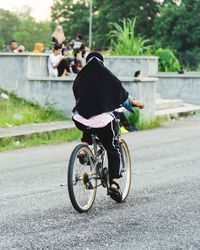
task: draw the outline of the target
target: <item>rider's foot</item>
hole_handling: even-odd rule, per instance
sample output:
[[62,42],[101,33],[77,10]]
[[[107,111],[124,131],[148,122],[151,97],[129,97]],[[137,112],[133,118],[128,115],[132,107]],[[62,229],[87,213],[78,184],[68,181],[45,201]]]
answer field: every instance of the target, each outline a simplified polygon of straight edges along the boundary
[[111,185],[109,189],[108,190],[108,195],[110,195],[110,197],[118,203],[120,203],[122,200],[122,192],[121,192],[118,179],[113,179],[111,183]]
[[136,131],[136,127],[135,129],[134,127],[130,125],[130,126],[125,127],[127,131],[128,130],[130,132]]
[[89,161],[88,156],[87,158],[87,153],[84,151],[80,151],[78,155],[77,154],[77,159],[78,157],[79,161],[82,165],[88,163]]

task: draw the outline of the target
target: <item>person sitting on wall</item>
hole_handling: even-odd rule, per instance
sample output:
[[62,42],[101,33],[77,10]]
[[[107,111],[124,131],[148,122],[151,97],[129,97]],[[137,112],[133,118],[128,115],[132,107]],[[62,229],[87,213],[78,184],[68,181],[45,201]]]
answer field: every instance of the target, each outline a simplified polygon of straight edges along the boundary
[[74,63],[75,67],[73,69],[74,73],[77,74],[80,72],[83,67],[83,63],[82,52],[81,50],[77,50],[75,54]]
[[141,71],[139,70],[135,72],[134,77],[141,77]]
[[19,45],[18,49],[17,47],[17,52],[20,53],[24,53],[26,51],[25,46],[21,45]]
[[62,77],[66,75],[67,74],[66,67],[66,63],[64,59],[64,58],[61,53],[62,46],[60,45],[55,45],[52,53],[49,55],[48,60],[48,66],[49,76],[54,77],[58,77],[56,76]]
[[67,48],[63,48],[62,50],[62,54],[64,59],[66,63],[65,67],[67,71],[67,73],[72,74],[77,74],[79,73],[83,66],[83,59],[81,55],[82,52],[81,51],[77,51],[75,54],[75,58],[73,59],[69,58],[69,50]]
[[77,54],[80,50],[81,51],[81,55],[83,59],[85,55],[86,50],[85,52],[85,46],[83,42],[83,37],[81,35],[77,35],[75,39],[70,42],[69,44],[73,50],[74,58],[76,53]]
[[70,58],[69,57],[69,49],[65,48],[62,49],[62,54],[64,59],[66,63],[65,68],[66,66],[67,74],[72,74],[76,73],[73,71],[75,71],[74,66],[75,68],[74,61]]
[[52,35],[52,40],[53,46],[57,45],[61,45],[62,47],[64,46],[66,42],[66,38],[62,27],[60,24],[59,27],[58,25]]
[[139,77],[137,78],[141,77],[145,77],[147,75],[145,73],[139,70],[137,70],[134,75],[134,77]]
[[44,47],[43,43],[38,42],[34,44],[34,48],[33,52],[36,53],[42,53],[44,49]]
[[18,52],[17,49],[18,45],[16,41],[15,40],[11,40],[9,43],[9,44],[5,50],[4,52],[13,53],[17,53]]

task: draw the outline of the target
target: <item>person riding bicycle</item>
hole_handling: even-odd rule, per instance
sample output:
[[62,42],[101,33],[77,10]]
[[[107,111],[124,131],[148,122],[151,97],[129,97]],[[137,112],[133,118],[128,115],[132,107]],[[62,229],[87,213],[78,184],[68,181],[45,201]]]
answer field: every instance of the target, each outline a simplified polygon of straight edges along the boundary
[[[77,128],[83,131],[82,143],[91,145],[92,141],[91,137],[92,129],[98,137],[107,152],[109,173],[110,181],[109,194],[111,198],[118,202],[120,202],[122,198],[122,194],[119,186],[120,170],[120,158],[119,145],[116,136],[117,133],[114,124],[114,115],[113,111],[123,105],[131,111],[134,112],[132,107],[145,108],[143,103],[132,98],[122,85],[119,79],[108,70],[104,65],[104,60],[102,55],[98,52],[91,52],[86,59],[86,64],[76,77],[73,86],[73,91],[76,102],[75,106],[73,109],[73,120]],[[80,164],[85,162],[85,152],[80,152],[79,157]]]

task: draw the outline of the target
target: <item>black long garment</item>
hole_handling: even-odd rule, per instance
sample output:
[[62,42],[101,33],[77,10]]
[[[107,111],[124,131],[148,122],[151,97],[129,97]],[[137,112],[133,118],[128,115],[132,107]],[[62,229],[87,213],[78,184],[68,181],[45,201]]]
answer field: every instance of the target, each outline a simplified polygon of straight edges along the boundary
[[128,97],[128,92],[124,88],[121,83],[119,79],[112,74],[103,64],[97,57],[93,57],[79,73],[76,78],[73,85],[73,92],[76,100],[76,104],[73,111],[78,111],[78,113],[87,119],[93,116],[106,112],[112,111],[120,106]]

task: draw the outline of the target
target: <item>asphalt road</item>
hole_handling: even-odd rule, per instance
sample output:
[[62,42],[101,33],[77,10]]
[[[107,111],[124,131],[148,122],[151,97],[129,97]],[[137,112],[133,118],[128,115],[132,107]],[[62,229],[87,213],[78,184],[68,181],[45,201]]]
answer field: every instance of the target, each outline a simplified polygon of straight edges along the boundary
[[132,185],[130,194],[126,202],[118,205],[107,197],[103,189],[97,193],[97,198],[93,207],[88,214],[79,214],[71,207],[66,188],[59,185],[66,183],[66,170],[70,153],[77,142],[45,146],[9,151],[0,153],[0,249],[110,249],[174,249],[178,250],[187,249],[200,249],[200,122],[200,117],[194,117],[170,123],[161,128],[142,132],[130,133],[124,136],[129,145],[133,161]]

